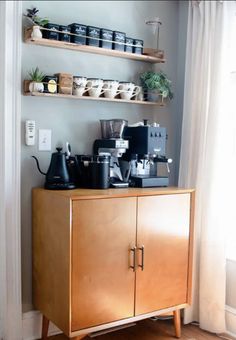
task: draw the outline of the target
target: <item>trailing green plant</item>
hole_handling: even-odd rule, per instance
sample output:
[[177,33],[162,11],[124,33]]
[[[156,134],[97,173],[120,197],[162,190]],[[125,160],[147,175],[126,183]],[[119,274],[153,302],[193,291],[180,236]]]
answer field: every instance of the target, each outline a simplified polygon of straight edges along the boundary
[[37,13],[40,11],[35,7],[31,9],[27,9],[27,14],[23,14],[32,21],[32,23],[40,26],[44,26],[50,21],[46,18],[42,18],[37,15]]
[[35,82],[42,82],[44,77],[45,77],[45,74],[44,73],[40,71],[38,67],[34,68],[36,69],[33,69],[30,71],[28,73],[31,79],[29,79]]
[[157,73],[151,71],[147,71],[140,75],[140,77],[141,83],[145,90],[156,91],[156,90],[164,97],[162,98],[167,98],[172,99],[173,97],[173,93],[171,89],[171,81],[167,78],[166,74],[161,71]]

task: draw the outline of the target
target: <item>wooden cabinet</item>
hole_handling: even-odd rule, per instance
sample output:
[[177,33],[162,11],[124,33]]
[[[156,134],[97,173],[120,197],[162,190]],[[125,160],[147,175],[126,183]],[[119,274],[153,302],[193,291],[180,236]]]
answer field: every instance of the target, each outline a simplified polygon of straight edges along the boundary
[[132,317],[134,314],[134,273],[129,267],[129,249],[135,244],[136,226],[136,198],[133,197],[129,198],[113,198],[97,200],[82,200],[73,202],[72,207],[72,254],[71,297],[72,316],[71,327],[72,331],[102,324],[121,319]]
[[173,311],[186,307],[190,300],[191,283],[192,231],[192,223],[193,191],[174,188],[128,189],[52,191],[35,188],[33,192],[33,265],[34,299],[35,307],[41,311],[45,317],[53,322],[69,337],[77,336],[136,321],[168,311]]
[[[141,255],[143,255],[144,269],[137,271],[136,288],[136,315],[142,314],[180,304],[187,302],[187,291],[188,269],[189,262],[188,258],[189,246],[189,242],[190,194],[182,194],[180,195],[171,195],[142,197],[138,197],[137,237],[137,246],[139,250],[139,263],[142,262]],[[142,245],[145,248],[141,249]],[[143,250],[144,254],[141,254]]]

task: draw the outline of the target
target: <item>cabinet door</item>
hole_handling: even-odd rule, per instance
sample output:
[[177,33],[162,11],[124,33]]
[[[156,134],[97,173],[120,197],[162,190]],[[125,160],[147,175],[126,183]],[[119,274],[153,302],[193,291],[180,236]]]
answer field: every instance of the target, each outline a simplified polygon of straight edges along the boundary
[[134,316],[134,295],[135,275],[131,268],[133,257],[130,249],[135,245],[136,233],[136,198],[112,198],[110,199],[82,200],[73,202],[72,245],[72,274],[71,309],[72,331]]
[[[143,271],[139,268],[136,273],[136,307],[135,314],[137,315],[185,303],[187,302],[187,289],[188,269],[189,247],[190,207],[190,194],[176,194],[174,195],[152,196],[138,198],[138,210],[137,243],[138,247],[144,246],[144,266]],[[141,264],[141,250],[139,250],[139,264]]]

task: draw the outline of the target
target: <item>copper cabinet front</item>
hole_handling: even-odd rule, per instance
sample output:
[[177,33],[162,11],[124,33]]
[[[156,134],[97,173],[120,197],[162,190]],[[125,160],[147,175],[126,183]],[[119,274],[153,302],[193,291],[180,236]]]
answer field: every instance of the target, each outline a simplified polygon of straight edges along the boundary
[[131,267],[132,263],[132,253],[131,248],[135,246],[136,234],[136,203],[137,199],[133,197],[128,198],[118,198],[82,200],[73,201],[72,206],[72,249],[71,262],[72,266],[71,271],[71,331],[75,331],[81,329],[106,323],[113,321],[134,316],[134,303],[135,275]]
[[137,230],[138,266],[136,273],[136,305],[135,314],[138,315],[173,306],[187,302],[187,288],[189,256],[190,206],[190,194],[180,194],[176,195],[166,195],[143,197],[138,197]]

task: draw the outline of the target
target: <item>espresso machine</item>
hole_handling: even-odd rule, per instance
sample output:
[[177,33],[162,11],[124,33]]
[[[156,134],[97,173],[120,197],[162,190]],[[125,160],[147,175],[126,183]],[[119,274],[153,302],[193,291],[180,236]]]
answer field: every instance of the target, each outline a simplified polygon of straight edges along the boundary
[[129,147],[129,141],[123,138],[123,133],[124,129],[128,122],[122,119],[113,119],[109,120],[100,120],[101,128],[101,132],[102,138],[94,141],[93,150],[94,155],[106,156],[104,155],[110,156],[110,182],[111,186],[116,187],[128,187],[129,183],[128,182],[130,174],[130,165],[126,162],[122,162],[122,156],[125,154]]
[[[166,157],[166,142],[167,138],[166,129],[155,123],[151,125],[148,125],[148,121],[145,119],[143,124],[138,126],[126,126],[123,133],[124,139],[129,140],[129,148],[122,159],[130,163],[131,168],[130,179],[131,185],[138,187],[165,187],[169,185],[169,178],[168,173],[170,172],[169,168],[169,164],[172,163],[172,159]],[[164,164],[165,162],[167,175],[163,175],[159,174],[160,170],[159,171],[160,164]]]

